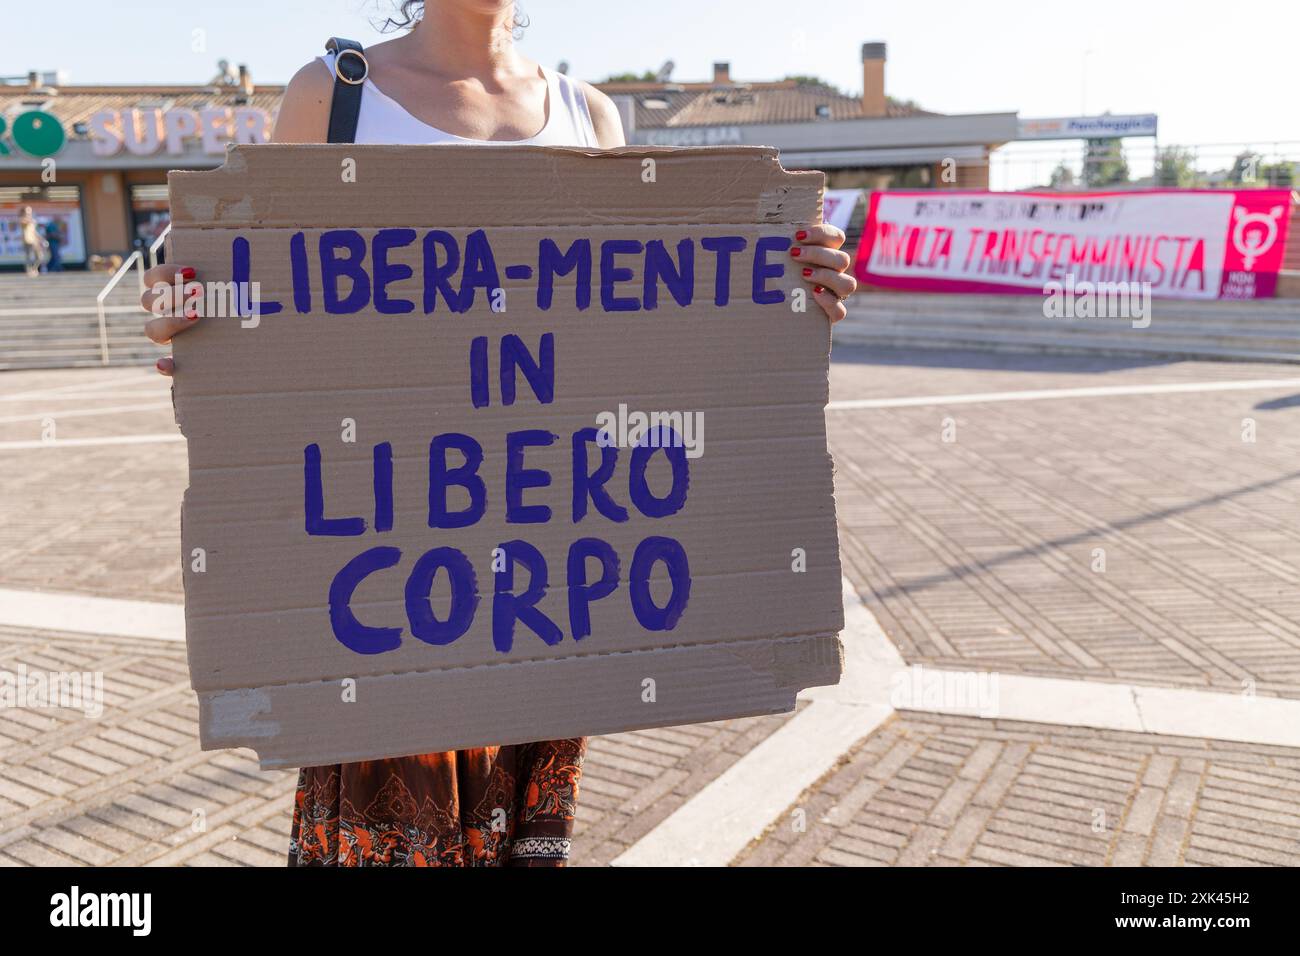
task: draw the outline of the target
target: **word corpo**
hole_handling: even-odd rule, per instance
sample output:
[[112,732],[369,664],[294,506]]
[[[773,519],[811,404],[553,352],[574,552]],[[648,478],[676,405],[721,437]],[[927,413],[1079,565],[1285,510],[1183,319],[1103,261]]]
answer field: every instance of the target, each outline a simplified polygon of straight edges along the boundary
[[[610,596],[624,582],[636,621],[648,631],[672,630],[688,604],[691,584],[689,562],[683,546],[674,538],[651,535],[638,543],[625,576],[621,559],[609,543],[595,536],[580,537],[569,546],[564,566],[570,631],[576,641],[591,635],[590,604]],[[628,457],[625,497],[610,488],[621,457],[619,448],[600,444],[596,428],[584,428],[571,435],[572,495],[565,510],[575,526],[598,517],[617,524],[629,521],[629,507],[645,518],[658,519],[678,513],[686,503],[690,464],[679,437],[669,434],[647,435]],[[426,643],[443,647],[461,638],[472,626],[481,594],[473,560],[460,549],[444,546],[426,551],[411,564],[403,589],[410,634]],[[523,623],[547,645],[557,645],[563,638],[561,627],[536,606],[551,585],[547,560],[536,547],[520,538],[501,542],[493,553],[492,638],[495,650],[506,654],[512,650],[516,623]],[[448,433],[435,436],[429,445],[427,526],[431,529],[463,529],[480,522],[487,512],[487,489],[480,471],[486,460],[484,447],[468,434]],[[363,581],[404,561],[399,548],[376,546],[361,552],[338,572],[329,588],[329,614],[335,638],[355,653],[371,655],[394,650],[401,645],[403,628],[362,623],[350,608],[354,592]],[[552,446],[559,437],[543,429],[508,432],[498,460],[505,469],[505,523],[523,525],[549,523],[555,510],[550,504],[525,502],[525,491],[550,486],[551,474],[524,464],[527,449]],[[326,517],[321,448],[315,443],[304,448],[304,529],[311,536],[362,536],[368,531],[365,517]],[[373,447],[374,531],[380,535],[393,530],[393,445],[384,442]],[[656,452],[666,456],[671,475],[668,491],[659,496],[652,490],[648,470]],[[450,609],[442,620],[435,613],[429,595],[440,572],[446,572],[450,587]],[[656,604],[649,585],[652,571],[662,562],[671,581],[671,594],[662,606]],[[458,509],[449,504],[452,488],[466,504]],[[519,567],[527,572],[527,583],[516,582]],[[590,467],[591,450],[598,451],[599,465]],[[591,561],[598,565],[598,577],[588,574]]]

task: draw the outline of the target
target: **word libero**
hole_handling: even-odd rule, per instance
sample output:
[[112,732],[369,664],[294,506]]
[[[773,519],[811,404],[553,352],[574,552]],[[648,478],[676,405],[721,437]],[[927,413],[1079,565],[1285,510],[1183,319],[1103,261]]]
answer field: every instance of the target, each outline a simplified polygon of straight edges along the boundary
[[[411,313],[417,305],[390,292],[390,284],[412,277],[413,268],[389,262],[389,251],[421,242],[424,251],[423,310],[470,311],[480,290],[488,295],[500,288],[500,276],[536,279],[536,304],[544,311],[557,301],[554,279],[566,275],[563,308],[584,310],[597,301],[604,312],[651,310],[660,304],[660,286],[679,307],[689,305],[695,292],[697,267],[708,259],[715,307],[729,304],[733,270],[744,268],[753,303],[778,307],[788,297],[772,284],[786,273],[782,254],[792,245],[788,237],[717,236],[679,242],[577,239],[563,248],[548,237],[538,240],[536,266],[499,268],[484,230],[468,234],[462,245],[446,232],[384,228],[367,240],[353,230],[326,231],[318,240],[320,283],[312,282],[304,233],[289,238],[294,302],[260,302],[261,315],[292,308],[305,315],[316,307],[314,288],[326,313],[346,314],[368,309],[394,314]],[[528,451],[560,445],[571,470],[571,500],[554,509],[559,521],[576,526],[669,518],[685,509],[692,463],[678,423],[669,420],[644,431],[631,449],[620,449],[603,430],[585,426],[563,439],[546,428],[519,429],[505,434],[503,447],[487,449],[471,434],[443,432],[428,445],[428,528],[448,530],[470,528],[489,513],[484,461],[498,454],[504,473],[504,523],[515,527],[550,523],[553,507],[536,501],[536,491],[552,485],[550,472],[526,463]],[[572,542],[563,562],[563,584],[552,582],[545,556],[522,537],[502,542],[492,551],[491,636],[496,652],[510,653],[520,623],[548,645],[560,644],[565,630],[537,605],[550,588],[568,596],[568,631],[576,641],[592,634],[590,606],[624,586],[636,622],[647,631],[672,631],[688,606],[691,588],[690,562],[680,541],[660,534],[643,537],[630,555],[619,555],[610,543],[590,534]],[[480,584],[470,557],[453,546],[436,547],[411,560],[396,547],[380,545],[363,550],[336,572],[327,595],[334,638],[357,654],[381,654],[400,647],[405,629],[361,621],[352,607],[353,595],[366,579],[403,564],[405,610],[411,636],[430,645],[448,646],[469,631],[480,604]],[[314,442],[303,449],[305,532],[310,536],[354,537],[393,530],[393,444],[384,442],[372,446],[373,525],[363,516],[328,516],[322,449]],[[499,336],[500,404],[515,405],[521,373],[538,404],[555,401],[555,334],[543,332],[534,353],[518,334]],[[470,346],[467,403],[478,409],[492,405],[487,336],[478,336]],[[248,242],[236,238],[232,251],[235,282],[249,282],[252,271]],[[452,598],[444,616],[436,614],[430,594],[445,571]],[[662,564],[671,592],[660,602],[651,591],[651,575]]]
[[[310,252],[305,232],[293,233],[288,244],[292,302],[248,298],[247,288],[260,290],[248,239],[239,236],[232,241],[232,277],[243,304],[237,314],[260,316],[277,314],[287,309],[300,313],[353,314],[368,310],[383,314],[435,313],[442,307],[460,314],[474,309],[480,291],[493,311],[505,311],[500,302],[504,280],[535,281],[536,307],[548,311],[556,301],[556,278],[573,284],[573,307],[582,312],[597,302],[601,311],[612,313],[659,309],[661,302],[686,307],[694,302],[697,273],[707,278],[711,271],[714,306],[725,307],[730,303],[733,272],[745,270],[753,303],[772,306],[787,300],[782,290],[769,285],[786,274],[781,255],[793,244],[786,236],[764,236],[751,243],[743,236],[727,235],[682,239],[670,246],[662,240],[610,239],[597,243],[582,237],[563,247],[552,238],[539,239],[535,262],[499,266],[486,231],[477,229],[460,240],[447,231],[389,228],[375,231],[369,239],[354,229],[323,231]],[[391,288],[415,277],[415,267],[393,259],[394,252],[418,245],[420,252],[419,301]],[[318,302],[312,288],[321,290]]]

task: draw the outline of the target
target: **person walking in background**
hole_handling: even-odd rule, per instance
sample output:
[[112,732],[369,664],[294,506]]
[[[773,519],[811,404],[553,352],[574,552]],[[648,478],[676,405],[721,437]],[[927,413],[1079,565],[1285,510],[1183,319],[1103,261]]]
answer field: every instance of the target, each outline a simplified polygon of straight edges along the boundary
[[48,261],[46,267],[47,272],[62,272],[61,249],[63,240],[62,235],[62,225],[58,219],[51,218],[45,225],[44,236],[48,249]]
[[43,254],[43,240],[40,234],[37,222],[31,207],[26,205],[22,211],[19,222],[24,253],[24,264],[26,273],[30,278],[39,275]]

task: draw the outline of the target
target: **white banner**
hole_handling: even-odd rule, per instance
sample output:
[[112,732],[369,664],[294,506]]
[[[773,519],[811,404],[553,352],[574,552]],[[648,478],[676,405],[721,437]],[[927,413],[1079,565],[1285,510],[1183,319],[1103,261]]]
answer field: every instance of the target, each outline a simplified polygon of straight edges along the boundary
[[1097,116],[1086,116],[1043,118],[1020,118],[1017,140],[1095,139],[1134,136],[1156,136],[1158,122],[1156,114],[1138,114],[1118,115],[1105,114]]
[[823,221],[846,231],[856,205],[863,194],[863,189],[832,189],[824,191],[823,206]]

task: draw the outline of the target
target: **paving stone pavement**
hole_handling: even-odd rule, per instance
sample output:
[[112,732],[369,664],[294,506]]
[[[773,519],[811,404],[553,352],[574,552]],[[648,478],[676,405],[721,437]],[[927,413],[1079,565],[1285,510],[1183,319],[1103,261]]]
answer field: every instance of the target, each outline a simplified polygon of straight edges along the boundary
[[[1026,673],[1300,696],[1300,387],[1270,389],[834,411],[828,414],[845,572],[908,661]],[[1300,377],[1300,367],[1183,363],[1082,373],[1068,360],[1022,360],[1023,373],[940,372],[922,366],[848,361],[858,353],[843,349],[833,370],[832,399],[1123,384]],[[1246,419],[1254,421],[1254,441],[1242,440]]]
[[[72,709],[6,709],[0,721],[0,865],[284,865],[296,773],[259,770],[252,751],[199,751],[197,702],[189,687],[184,648],[181,643],[0,628],[1,668],[104,673],[104,713],[94,719]],[[781,715],[605,736],[592,741],[583,777],[573,865],[602,865],[616,856],[790,717]]]
[[621,734],[592,738],[583,774],[571,863],[576,866],[605,865],[622,853],[794,715],[775,715]]
[[936,717],[902,711],[856,747],[737,859],[738,865],[830,866],[943,865],[1225,866],[1300,864],[1300,750],[963,717]]
[[[1232,690],[1251,680],[1260,693],[1296,696],[1299,691],[1297,472],[1300,410],[1282,390],[868,410],[830,412],[846,571],[909,662]],[[788,842],[781,824],[746,852],[742,863],[961,863],[1296,862],[1300,751],[905,714],[867,738],[798,803],[807,809],[808,831]],[[0,628],[0,665],[104,671],[108,707],[95,721],[67,711],[6,711],[0,715],[0,864],[81,863],[284,864],[294,775],[260,772],[248,751],[199,752],[182,644]],[[152,600],[180,601],[178,509],[186,479],[183,443],[0,450],[0,587],[48,589]],[[784,716],[616,735],[593,740],[584,782],[573,863],[603,865],[636,841],[787,720]],[[1298,377],[1298,368],[836,351],[832,399],[1180,381]],[[52,418],[59,439],[175,433],[166,386],[145,369],[8,373],[0,378],[0,443],[36,440]],[[1241,448],[1240,423],[1246,415],[1257,419],[1257,442]],[[943,416],[955,418],[957,443],[940,441]],[[1091,571],[1094,547],[1106,548],[1106,573]],[[1091,830],[1099,809],[1106,827]]]
[[[166,601],[181,601],[179,507],[187,483],[185,443],[11,450],[0,448],[0,487],[3,491],[4,524],[0,531],[0,586],[70,591],[114,597]],[[176,434],[168,383],[149,368],[2,373],[0,388],[0,443],[39,440],[51,423],[56,441],[140,434]],[[123,408],[136,410],[90,415],[83,413]],[[35,391],[42,395],[14,401]]]

